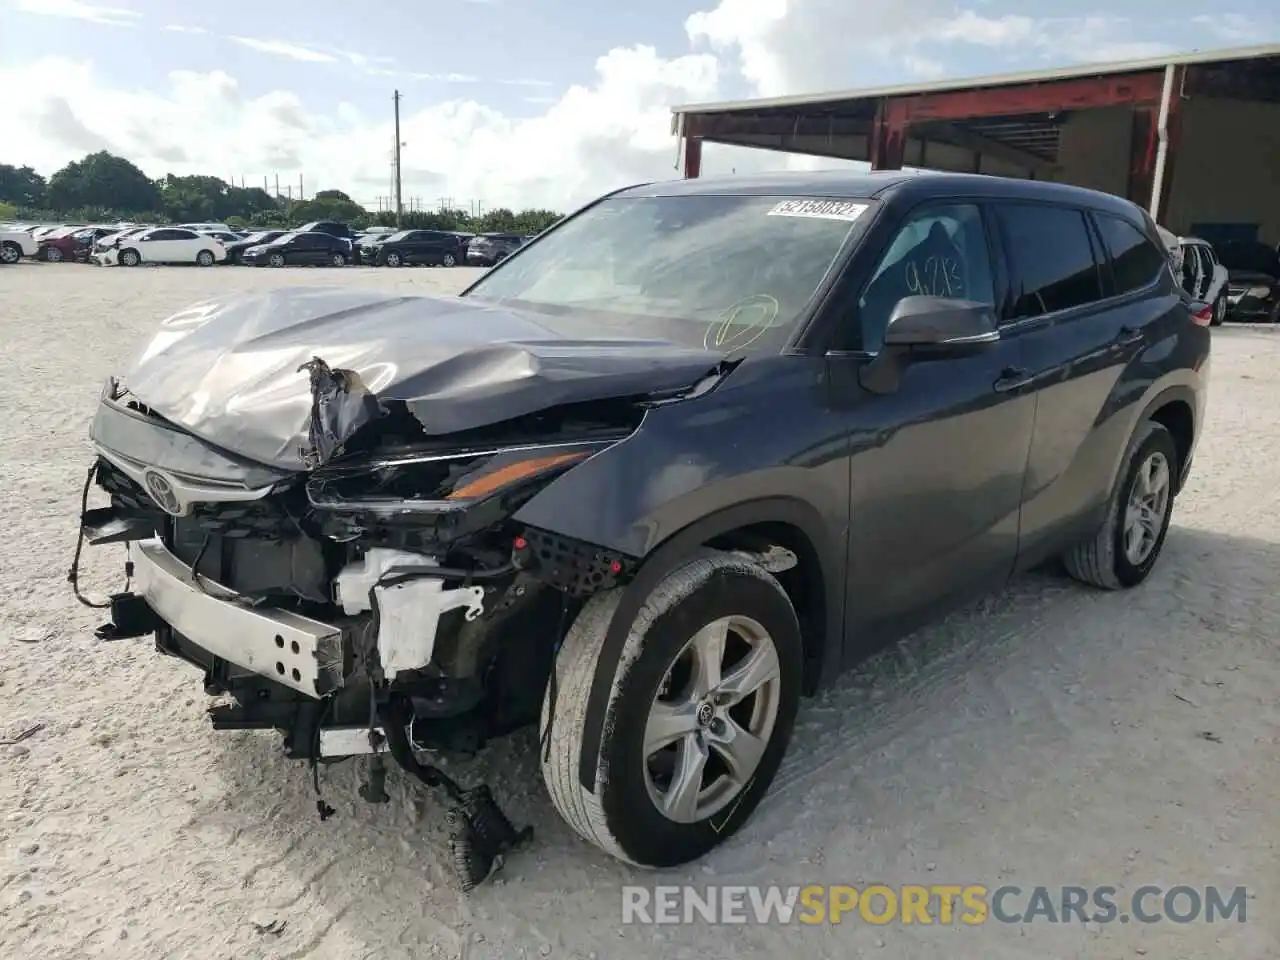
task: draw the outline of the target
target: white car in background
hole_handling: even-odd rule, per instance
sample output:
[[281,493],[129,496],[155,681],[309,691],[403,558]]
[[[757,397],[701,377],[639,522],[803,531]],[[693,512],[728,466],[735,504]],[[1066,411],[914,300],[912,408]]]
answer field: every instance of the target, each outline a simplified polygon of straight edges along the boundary
[[24,257],[34,257],[38,249],[38,243],[28,232],[20,230],[0,230],[0,264],[10,265],[16,263]]
[[114,247],[95,252],[91,258],[93,263],[105,266],[136,266],[142,263],[186,264],[211,266],[226,259],[226,252],[222,243],[215,238],[184,228],[159,226],[125,238]]

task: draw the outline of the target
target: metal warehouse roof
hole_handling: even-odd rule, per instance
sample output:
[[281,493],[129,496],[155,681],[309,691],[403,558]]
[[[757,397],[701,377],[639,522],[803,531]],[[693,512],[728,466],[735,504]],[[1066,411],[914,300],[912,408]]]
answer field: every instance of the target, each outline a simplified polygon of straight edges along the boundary
[[923,83],[713,103],[697,103],[672,107],[672,133],[678,133],[677,124],[681,114],[701,114],[822,105],[838,101],[862,100],[1028,84],[1078,78],[1142,72],[1176,66],[1280,57],[1280,43],[1236,48],[1197,51],[1124,61],[1088,63],[1039,71],[1001,74]]

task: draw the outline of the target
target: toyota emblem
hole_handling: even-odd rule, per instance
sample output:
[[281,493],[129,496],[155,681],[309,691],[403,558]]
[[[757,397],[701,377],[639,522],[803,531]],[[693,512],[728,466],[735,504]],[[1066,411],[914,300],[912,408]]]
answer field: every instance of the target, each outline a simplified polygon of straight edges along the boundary
[[175,491],[173,482],[165,475],[155,470],[148,470],[144,475],[144,483],[149,494],[161,509],[171,516],[182,516],[185,512],[185,506],[177,495]]

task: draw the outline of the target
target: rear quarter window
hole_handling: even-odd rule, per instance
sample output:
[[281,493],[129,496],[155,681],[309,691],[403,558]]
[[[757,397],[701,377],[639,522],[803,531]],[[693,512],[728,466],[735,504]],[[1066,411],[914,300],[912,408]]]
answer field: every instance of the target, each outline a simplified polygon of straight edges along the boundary
[[[1104,214],[1094,214],[1112,265],[1114,280],[1114,295],[1120,295],[1141,289],[1151,284],[1170,263],[1163,250],[1135,226],[1119,218]],[[1197,245],[1188,245],[1187,254],[1194,256],[1202,249]]]

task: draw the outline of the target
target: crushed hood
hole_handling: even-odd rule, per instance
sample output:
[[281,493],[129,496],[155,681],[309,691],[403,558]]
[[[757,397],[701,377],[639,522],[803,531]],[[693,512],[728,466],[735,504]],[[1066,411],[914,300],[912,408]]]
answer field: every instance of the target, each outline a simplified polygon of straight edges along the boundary
[[663,341],[600,336],[601,325],[591,320],[556,317],[557,333],[538,321],[537,315],[465,298],[403,297],[374,291],[295,288],[204,300],[168,318],[124,379],[130,393],[158,415],[229,452],[284,470],[306,470],[326,461],[356,432],[383,413],[385,401],[402,401],[428,435],[442,435],[484,426],[561,404],[674,391],[693,386],[718,368],[724,354]]

